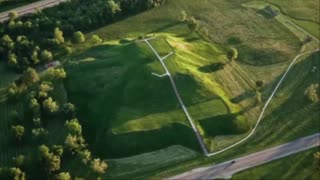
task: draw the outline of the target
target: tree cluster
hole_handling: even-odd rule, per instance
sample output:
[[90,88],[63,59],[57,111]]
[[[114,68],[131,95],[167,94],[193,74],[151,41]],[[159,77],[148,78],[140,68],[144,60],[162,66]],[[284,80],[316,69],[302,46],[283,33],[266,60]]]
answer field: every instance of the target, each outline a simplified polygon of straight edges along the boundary
[[[0,59],[6,60],[15,70],[22,71],[28,67],[41,63],[45,63],[54,59],[62,52],[67,54],[71,51],[66,40],[70,40],[75,43],[80,43],[84,42],[86,38],[81,31],[87,32],[125,17],[131,14],[137,13],[150,8],[158,6],[164,2],[164,0],[77,0],[73,0],[61,4],[55,7],[47,9],[25,17],[17,18],[17,12],[10,13],[10,20],[0,25]],[[100,38],[95,36],[93,40],[97,42],[101,42]]]

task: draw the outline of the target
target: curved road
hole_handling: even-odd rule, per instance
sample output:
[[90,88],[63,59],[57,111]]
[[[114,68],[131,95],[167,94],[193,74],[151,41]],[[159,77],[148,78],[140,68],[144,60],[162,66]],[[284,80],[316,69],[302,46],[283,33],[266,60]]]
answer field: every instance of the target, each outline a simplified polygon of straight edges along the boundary
[[320,133],[318,133],[313,135],[298,139],[294,141],[271,148],[239,158],[235,159],[219,164],[207,167],[199,168],[195,169],[173,177],[168,179],[180,179],[187,180],[198,179],[204,179],[231,178],[233,174],[262,164],[294,154],[303,151],[316,147],[320,146]]
[[20,7],[16,8],[0,13],[0,23],[5,21],[9,20],[8,13],[14,11],[18,13],[18,17],[35,12],[38,9],[43,9],[57,5],[62,2],[68,1],[66,0],[43,0],[41,1],[36,2]]

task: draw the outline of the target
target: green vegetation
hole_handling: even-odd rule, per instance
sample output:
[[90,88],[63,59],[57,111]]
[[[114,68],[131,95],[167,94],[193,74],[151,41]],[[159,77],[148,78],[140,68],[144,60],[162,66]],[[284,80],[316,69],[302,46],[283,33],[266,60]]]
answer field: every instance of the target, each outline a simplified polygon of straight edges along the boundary
[[320,179],[318,172],[316,159],[315,161],[314,157],[314,153],[320,149],[316,148],[311,150],[310,150],[289,156],[279,160],[273,161],[267,164],[250,169],[233,175],[232,179],[236,180],[251,179],[312,179],[316,180]]
[[282,12],[291,17],[299,20],[305,20],[317,23],[319,24],[320,23],[319,14],[320,9],[319,4],[319,2],[312,0],[306,0],[302,1],[296,0],[290,0],[292,1],[286,0],[281,1],[275,0],[264,0],[265,2],[274,4],[281,8]]
[[20,1],[12,0],[0,0],[0,12],[8,11],[9,10],[22,6],[29,4],[33,2],[40,1],[38,0],[18,0]]
[[[223,149],[246,136],[256,122],[263,104],[267,99],[290,62],[300,51],[304,52],[315,48],[315,42],[303,32],[285,21],[290,20],[317,37],[318,23],[314,21],[314,15],[306,17],[305,12],[312,6],[310,0],[304,4],[299,1],[300,10],[287,6],[287,2],[242,0],[235,2],[220,0],[195,2],[191,0],[129,0],[91,1],[71,1],[29,16],[17,19],[13,13],[10,21],[0,25],[0,75],[0,178],[20,176],[34,177],[37,167],[42,178],[70,179],[75,177],[94,178],[160,178],[202,164],[223,161],[230,158],[259,150],[319,131],[318,90],[319,53],[302,57],[295,65],[271,103],[263,120],[254,136],[240,146],[216,157],[208,158],[201,156],[199,144],[166,76],[159,78],[153,74],[163,75],[164,69],[146,43],[137,41],[145,37],[157,37],[149,41],[162,57],[173,51],[174,53],[164,61],[174,80],[185,104],[208,149],[212,152]],[[49,69],[42,71],[41,64],[59,59],[63,68]],[[263,10],[268,4],[277,10],[282,8],[279,15],[268,16]]]

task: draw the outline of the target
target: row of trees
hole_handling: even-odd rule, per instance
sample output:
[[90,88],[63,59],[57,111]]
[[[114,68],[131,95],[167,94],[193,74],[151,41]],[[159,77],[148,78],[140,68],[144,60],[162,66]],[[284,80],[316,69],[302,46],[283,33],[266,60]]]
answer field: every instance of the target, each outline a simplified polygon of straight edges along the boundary
[[[41,11],[29,16],[18,18],[16,12],[10,13],[10,21],[0,25],[0,58],[8,61],[11,66],[20,71],[25,69],[30,66],[50,61],[57,56],[72,52],[70,47],[70,43],[84,43],[85,37],[81,31],[90,31],[124,17],[162,4],[164,0],[85,0],[69,1],[58,6]],[[92,36],[94,42],[101,42],[101,38],[97,36]]]
[[[38,152],[34,154],[19,155],[13,158],[13,163],[16,167],[6,167],[0,168],[0,179],[7,179],[12,177],[16,179],[23,179],[26,177],[40,177],[46,179],[70,179],[74,178],[70,172],[65,169],[61,171],[63,166],[62,162],[66,162],[70,160],[81,164],[92,172],[92,177],[97,177],[105,173],[108,166],[105,161],[93,157],[88,147],[82,134],[82,127],[76,116],[76,107],[71,103],[62,104],[54,98],[56,93],[55,84],[60,84],[62,79],[66,78],[66,72],[62,69],[48,69],[45,76],[39,77],[36,71],[30,67],[19,80],[19,85],[15,85],[17,93],[16,96],[22,95],[26,99],[24,115],[20,115],[17,111],[10,112],[12,138],[14,145],[23,146],[29,143],[33,145],[38,145]],[[58,121],[64,124],[64,141],[59,145],[49,145],[48,140],[49,136],[54,136],[54,134],[50,134],[50,129],[47,128],[50,121]],[[67,119],[65,122],[59,119]],[[27,135],[31,131],[31,136]],[[45,82],[42,78],[46,78]],[[37,169],[37,173],[33,170]],[[22,119],[22,117],[27,119]]]

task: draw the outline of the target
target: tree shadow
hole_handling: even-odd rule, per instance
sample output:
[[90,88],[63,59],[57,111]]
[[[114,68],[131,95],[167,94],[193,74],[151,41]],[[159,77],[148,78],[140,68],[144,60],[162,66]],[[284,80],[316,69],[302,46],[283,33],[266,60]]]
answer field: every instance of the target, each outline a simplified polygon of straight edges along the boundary
[[196,151],[201,151],[199,144],[195,135],[191,128],[183,124],[179,123],[174,123],[159,129],[144,131],[124,133],[125,134],[114,134],[110,131],[99,135],[96,142],[95,141],[94,147],[97,151],[99,155],[104,158],[117,158],[126,157],[143,153],[151,152],[157,150],[168,147],[172,145],[181,145],[192,149]]
[[248,90],[250,91],[245,91],[245,92],[229,100],[233,103],[237,103],[237,104],[247,99],[255,96],[255,91],[253,90]]
[[270,6],[266,6],[266,7],[262,9],[257,11],[257,13],[262,15],[264,17],[268,19],[271,19],[277,16],[279,13]]
[[208,65],[203,66],[198,68],[199,71],[205,73],[210,73],[218,71],[224,69],[225,63],[223,62],[218,62],[220,63],[216,63]]

